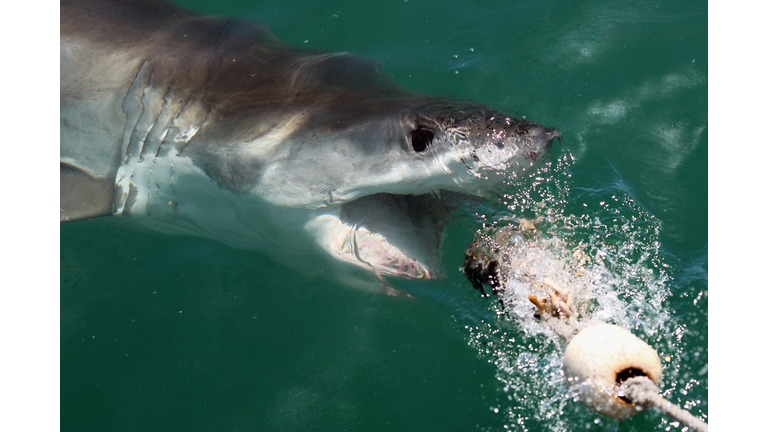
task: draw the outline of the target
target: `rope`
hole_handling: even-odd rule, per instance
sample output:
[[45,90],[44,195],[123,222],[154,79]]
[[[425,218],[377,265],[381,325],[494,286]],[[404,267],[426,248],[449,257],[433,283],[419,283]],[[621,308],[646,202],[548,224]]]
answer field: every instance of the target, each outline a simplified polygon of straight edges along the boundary
[[[708,425],[688,411],[663,398],[660,394],[660,390],[647,376],[636,376],[623,381],[621,386],[616,391],[617,396],[627,398],[634,404],[644,409],[655,407],[664,414],[696,432],[708,432]],[[572,315],[572,298],[570,290],[562,287],[550,279],[544,279],[544,284],[551,288],[544,300],[539,300],[535,294],[529,294],[529,300],[538,308],[542,321],[546,324],[567,343],[581,330],[588,325],[579,321]]]
[[627,379],[623,382],[617,393],[619,396],[623,396],[627,398],[635,404],[644,408],[655,407],[665,415],[678,421],[690,429],[697,432],[708,432],[708,424],[693,415],[688,411],[676,405],[662,397],[659,393],[659,389],[649,378],[642,376],[638,376]]
[[[696,432],[708,432],[708,425],[688,411],[663,398],[660,394],[660,389],[646,376],[637,376],[625,380],[617,390],[617,396],[629,399],[632,403],[645,409],[655,407],[664,414]],[[535,294],[529,294],[529,300],[538,308],[542,321],[546,324],[567,343],[582,329],[588,325],[579,321],[572,315],[572,298],[570,290],[562,287],[550,279],[544,279],[544,284],[551,288],[544,300],[539,300]]]
[[[617,390],[616,395],[627,398],[634,404],[644,409],[653,407],[659,410],[663,414],[678,421],[688,428],[697,432],[708,432],[709,426],[693,414],[665,399],[659,394],[660,390],[647,376],[637,376],[625,380]],[[534,294],[529,295],[527,299],[536,306],[543,321],[559,336],[568,342],[587,325],[577,320],[572,314],[572,298],[569,290],[548,279],[544,279],[544,284],[551,288],[543,302]]]

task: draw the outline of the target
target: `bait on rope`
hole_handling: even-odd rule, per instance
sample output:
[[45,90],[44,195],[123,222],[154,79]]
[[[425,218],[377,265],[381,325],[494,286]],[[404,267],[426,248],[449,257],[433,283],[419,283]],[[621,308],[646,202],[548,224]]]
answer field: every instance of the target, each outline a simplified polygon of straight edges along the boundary
[[652,406],[692,430],[705,432],[709,429],[707,423],[663,398],[658,392],[662,381],[662,366],[657,352],[645,342],[621,327],[595,320],[579,320],[577,300],[572,290],[559,284],[542,273],[535,265],[536,256],[524,256],[526,248],[535,247],[525,234],[533,225],[524,219],[518,227],[512,226],[499,229],[494,236],[484,236],[473,241],[465,253],[464,272],[474,286],[485,296],[483,285],[489,285],[504,307],[503,295],[515,281],[531,288],[527,298],[536,308],[535,315],[567,343],[563,360],[563,371],[569,386],[584,404],[596,412],[616,419],[626,419]]

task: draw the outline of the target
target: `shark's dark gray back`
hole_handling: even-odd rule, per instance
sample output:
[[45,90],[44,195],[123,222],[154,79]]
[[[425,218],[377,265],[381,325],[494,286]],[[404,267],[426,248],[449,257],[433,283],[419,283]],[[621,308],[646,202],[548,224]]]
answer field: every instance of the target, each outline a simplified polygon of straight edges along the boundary
[[274,105],[285,106],[286,88],[295,88],[296,103],[325,98],[339,99],[339,93],[328,96],[330,88],[344,89],[344,101],[369,100],[373,96],[395,95],[405,93],[383,70],[382,64],[375,60],[351,54],[295,47],[281,42],[273,36],[267,25],[250,20],[205,15],[161,1],[143,0],[62,0],[61,5],[61,37],[67,40],[89,40],[110,53],[120,52],[149,61],[159,80],[173,78],[174,86],[206,91],[220,109],[236,110]]
[[[143,158],[175,152],[192,158],[214,179],[232,189],[238,189],[233,173],[227,171],[234,151],[227,143],[242,143],[267,132],[287,116],[300,110],[309,118],[327,112],[332,105],[337,112],[377,109],[376,103],[411,96],[384,73],[380,62],[355,55],[294,47],[277,40],[266,25],[251,20],[205,15],[163,1],[149,0],[61,0],[61,173],[62,198],[62,221],[111,214],[114,195],[108,192],[122,166]],[[249,160],[236,179],[242,185],[252,184],[259,171],[259,160]],[[100,190],[98,205],[94,206],[93,190]],[[87,179],[93,184],[83,189]]]

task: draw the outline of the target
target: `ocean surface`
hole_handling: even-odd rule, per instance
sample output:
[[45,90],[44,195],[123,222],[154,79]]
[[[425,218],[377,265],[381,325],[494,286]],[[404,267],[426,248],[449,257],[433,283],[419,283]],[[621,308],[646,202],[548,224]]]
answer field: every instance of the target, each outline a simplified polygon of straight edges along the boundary
[[[299,274],[272,261],[268,251],[261,253],[231,249],[213,241],[190,237],[172,237],[138,229],[115,216],[60,225],[61,338],[61,431],[666,431],[683,429],[652,410],[620,422],[589,411],[568,394],[558,365],[564,348],[548,333],[535,331],[537,322],[502,313],[495,299],[481,298],[461,272],[464,250],[482,227],[477,214],[459,214],[447,233],[443,251],[443,280],[391,282],[413,296],[397,298],[353,290]],[[552,234],[570,223],[563,237],[606,262],[608,276],[598,291],[615,300],[604,317],[633,331],[659,351],[664,369],[664,396],[704,419],[708,414],[708,114],[707,2],[700,1],[353,1],[179,1],[201,12],[249,18],[269,24],[279,39],[296,45],[355,53],[378,59],[394,79],[411,90],[475,100],[561,130],[564,144],[555,146],[549,182],[510,186],[508,206],[490,202],[483,216],[502,225],[511,218],[552,212]]]

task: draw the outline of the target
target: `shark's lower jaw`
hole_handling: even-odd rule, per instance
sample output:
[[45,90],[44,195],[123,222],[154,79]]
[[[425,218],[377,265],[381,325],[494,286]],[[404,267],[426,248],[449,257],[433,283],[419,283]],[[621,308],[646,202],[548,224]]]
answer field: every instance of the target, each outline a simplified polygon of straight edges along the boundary
[[408,256],[395,246],[389,243],[385,237],[362,226],[349,225],[339,221],[335,224],[331,239],[330,249],[338,259],[357,265],[377,275],[383,275],[401,277],[411,279],[430,279],[435,277],[434,273],[417,259]]
[[392,276],[410,279],[434,279],[440,277],[440,250],[443,233],[450,223],[452,213],[459,205],[459,194],[440,190],[440,194],[402,195],[383,193],[366,196],[342,205],[337,214],[323,214],[308,222],[306,227],[312,234],[320,246],[335,259],[356,265],[379,276]]

